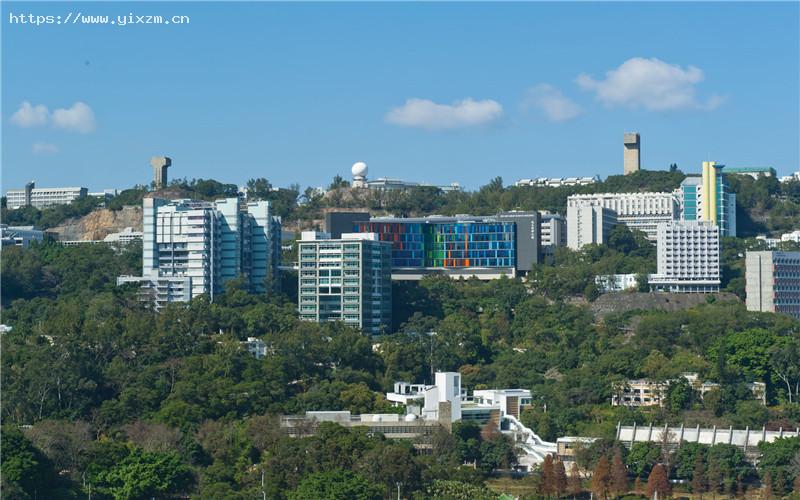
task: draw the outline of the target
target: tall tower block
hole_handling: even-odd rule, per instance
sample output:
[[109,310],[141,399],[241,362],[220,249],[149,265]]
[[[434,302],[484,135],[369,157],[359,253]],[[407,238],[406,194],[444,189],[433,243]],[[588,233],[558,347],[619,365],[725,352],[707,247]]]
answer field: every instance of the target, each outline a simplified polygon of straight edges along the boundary
[[160,189],[166,186],[168,182],[168,167],[171,166],[171,159],[168,157],[153,157],[150,161],[153,171],[153,182],[156,189]]
[[623,141],[624,147],[624,161],[623,165],[624,169],[624,174],[627,175],[640,170],[640,135],[636,132],[629,133],[624,133]]

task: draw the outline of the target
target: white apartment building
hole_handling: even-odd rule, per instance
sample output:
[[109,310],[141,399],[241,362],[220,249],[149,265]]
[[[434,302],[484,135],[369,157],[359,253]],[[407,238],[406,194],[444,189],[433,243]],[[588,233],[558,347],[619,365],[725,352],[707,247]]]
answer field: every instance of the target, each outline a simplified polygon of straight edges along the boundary
[[143,238],[143,231],[134,231],[132,227],[126,227],[120,232],[108,234],[103,241],[105,243],[125,245],[135,241],[141,241]]
[[557,178],[546,178],[546,177],[531,179],[519,179],[514,185],[520,187],[526,186],[531,187],[551,187],[574,186],[581,186],[590,185],[600,181],[599,176],[592,177],[579,177]]
[[18,246],[26,248],[34,241],[43,241],[44,237],[44,231],[34,229],[34,226],[9,226],[5,224],[0,224],[0,239],[2,242],[2,246]]
[[746,305],[748,310],[755,311],[783,313],[800,319],[800,252],[762,251],[748,251],[745,258],[746,262],[745,278],[746,282]]
[[610,232],[617,223],[617,216],[613,210],[599,206],[593,206],[589,204],[575,204],[567,207],[567,245],[570,249],[579,250],[586,244],[606,244]]
[[38,209],[41,209],[57,205],[69,204],[76,199],[86,197],[88,192],[87,188],[81,187],[36,188],[34,182],[28,182],[24,189],[13,189],[6,192],[7,207],[10,209],[16,209],[27,206],[32,206]]
[[266,292],[271,285],[267,278],[277,276],[277,269],[280,259],[280,219],[270,215],[270,204],[266,201],[255,202],[242,206],[238,198],[221,199],[214,202],[187,200],[168,200],[156,198],[144,198],[143,203],[143,275],[139,277],[124,277],[117,281],[123,283],[139,280],[145,290],[166,290],[170,293],[158,294],[156,308],[167,302],[185,301],[205,293],[213,301],[215,295],[221,292],[226,282],[239,277],[246,278],[252,292]]
[[659,224],[657,234],[657,273],[649,276],[649,282],[651,289],[670,292],[703,293],[718,292],[720,285],[720,234],[719,227],[711,223],[702,221],[679,221]]
[[372,335],[387,333],[391,327],[391,243],[379,241],[377,233],[343,233],[341,239],[331,239],[327,233],[303,232],[298,246],[299,266],[299,282],[298,307],[301,320],[322,322],[329,321],[342,321]]
[[545,211],[539,211],[540,217],[540,243],[542,254],[546,256],[552,256],[557,248],[563,246],[567,246],[567,226],[565,217],[559,214],[556,214]]
[[639,230],[645,232],[650,241],[655,242],[658,224],[678,219],[679,213],[679,206],[675,197],[672,193],[652,192],[645,192],[641,193],[607,193],[576,195],[570,196],[567,201],[568,207],[599,206],[615,211],[617,215],[618,222],[626,225],[632,230]]

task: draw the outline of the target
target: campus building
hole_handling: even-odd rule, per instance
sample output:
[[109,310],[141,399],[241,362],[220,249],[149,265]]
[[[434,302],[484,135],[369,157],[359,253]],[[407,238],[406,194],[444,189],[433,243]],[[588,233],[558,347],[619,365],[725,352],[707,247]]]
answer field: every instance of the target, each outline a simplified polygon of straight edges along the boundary
[[746,285],[746,300],[747,310],[756,311],[782,313],[800,318],[800,252],[762,251],[747,251],[746,256],[746,269],[745,273]]
[[675,197],[672,193],[658,192],[644,192],[640,193],[606,193],[575,195],[568,197],[567,207],[600,206],[615,212],[619,223],[624,224],[632,230],[643,231],[651,242],[656,242],[656,233],[658,224],[675,220],[679,215],[679,207]]
[[551,178],[544,177],[538,178],[528,178],[520,179],[514,184],[518,187],[554,187],[552,188],[567,186],[584,186],[593,184],[599,182],[600,179],[598,175],[590,177],[571,177],[561,178],[563,177]]
[[32,181],[25,185],[25,189],[16,189],[8,190],[6,194],[6,201],[8,209],[16,209],[27,206],[32,206],[38,209],[43,209],[51,206],[68,204],[76,199],[86,197],[88,192],[87,188],[81,187],[36,188],[35,183]]
[[157,198],[144,198],[143,203],[143,273],[141,277],[122,276],[117,283],[139,282],[144,291],[154,295],[157,309],[169,302],[182,302],[206,293],[212,302],[216,294],[221,293],[226,282],[242,276],[253,292],[266,292],[274,283],[280,259],[280,218],[271,215],[269,201],[252,202],[242,206],[238,198],[221,199],[215,202],[186,200],[169,200]]
[[540,241],[541,251],[543,258],[552,257],[558,247],[563,247],[567,245],[567,231],[566,220],[564,216],[544,211],[539,211],[540,217]]
[[663,223],[658,226],[657,251],[657,273],[649,276],[650,289],[671,292],[707,293],[720,291],[720,232],[718,226],[703,221],[677,222]]
[[478,216],[462,215],[453,217],[433,216],[421,218],[373,218],[353,224],[355,233],[376,233],[380,240],[391,243],[392,279],[405,280],[417,280],[428,274],[439,273],[454,277],[477,277],[481,279],[494,279],[504,275],[511,277],[526,273],[539,262],[540,252],[539,231],[540,217],[538,212],[507,212],[491,216]]
[[321,322],[332,321],[342,321],[372,335],[388,333],[391,327],[391,247],[388,243],[380,241],[376,234],[362,233],[344,233],[340,239],[332,239],[326,233],[304,232],[298,246],[299,266],[299,312],[301,320]]
[[719,226],[721,236],[736,237],[736,195],[730,191],[723,175],[724,165],[719,165],[714,162],[703,162],[702,176],[687,176],[675,192],[680,211],[680,219],[684,221],[707,221]]
[[612,229],[617,223],[617,215],[613,210],[597,205],[575,203],[567,206],[567,246],[573,250],[579,250],[584,246],[590,244],[602,244],[606,243]]
[[19,246],[25,248],[29,246],[31,242],[40,242],[44,240],[45,235],[44,231],[34,229],[34,226],[9,226],[5,224],[0,224],[0,238],[3,247],[8,246]]

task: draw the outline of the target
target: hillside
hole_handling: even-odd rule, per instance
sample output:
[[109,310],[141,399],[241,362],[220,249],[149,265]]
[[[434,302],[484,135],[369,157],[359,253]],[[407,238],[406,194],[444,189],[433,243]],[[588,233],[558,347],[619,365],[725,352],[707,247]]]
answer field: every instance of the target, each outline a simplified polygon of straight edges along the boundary
[[140,206],[125,206],[121,210],[97,209],[82,217],[70,218],[49,230],[58,234],[59,240],[102,240],[109,234],[121,231],[128,227],[132,227],[136,231],[142,231],[142,210]]

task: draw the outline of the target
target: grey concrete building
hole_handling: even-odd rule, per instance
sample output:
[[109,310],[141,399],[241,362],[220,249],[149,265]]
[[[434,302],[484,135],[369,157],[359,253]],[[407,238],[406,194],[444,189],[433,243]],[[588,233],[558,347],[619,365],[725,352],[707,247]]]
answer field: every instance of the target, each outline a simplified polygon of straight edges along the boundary
[[153,184],[156,189],[160,189],[166,187],[168,183],[168,169],[171,165],[171,158],[167,157],[152,157],[150,162],[153,172]]
[[636,172],[640,170],[640,135],[636,132],[632,132],[630,133],[625,133],[623,137],[624,152],[623,159],[623,169],[625,175]]
[[746,256],[746,305],[748,310],[753,311],[784,313],[800,319],[800,252],[762,251],[747,251]]

